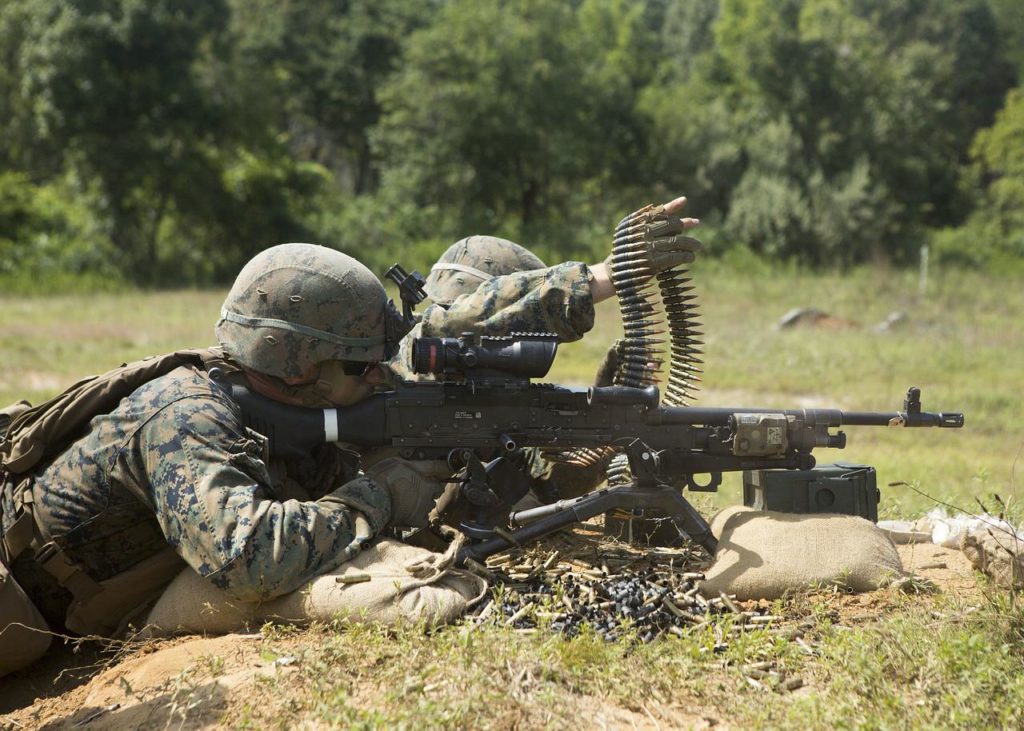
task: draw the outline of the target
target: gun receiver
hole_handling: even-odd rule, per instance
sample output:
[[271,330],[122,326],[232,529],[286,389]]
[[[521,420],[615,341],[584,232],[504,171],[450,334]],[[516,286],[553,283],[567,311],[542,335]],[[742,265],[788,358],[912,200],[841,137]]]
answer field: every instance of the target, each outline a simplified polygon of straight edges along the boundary
[[[481,474],[478,465],[510,456],[525,446],[557,451],[575,448],[613,447],[628,454],[634,484],[606,489],[517,517],[536,521],[510,532],[499,526],[474,526],[470,534],[479,542],[468,546],[462,557],[482,558],[509,546],[618,507],[654,507],[667,513],[681,530],[713,553],[716,542],[704,520],[680,494],[681,489],[716,491],[723,472],[777,468],[810,469],[815,465],[814,448],[845,448],[844,426],[878,426],[960,428],[964,423],[963,414],[922,412],[919,388],[909,389],[901,412],[866,412],[820,409],[710,408],[659,406],[659,389],[616,386],[582,389],[529,382],[529,376],[546,373],[555,349],[547,346],[544,335],[524,339],[498,338],[474,348],[471,338],[420,341],[414,344],[418,366],[454,380],[403,382],[392,391],[376,394],[348,408],[323,410],[289,406],[261,396],[211,370],[210,377],[224,385],[241,408],[247,425],[267,437],[272,456],[300,456],[321,443],[337,441],[364,447],[394,446],[408,459],[448,459],[453,471]],[[694,475],[709,475],[709,479],[697,480]]]

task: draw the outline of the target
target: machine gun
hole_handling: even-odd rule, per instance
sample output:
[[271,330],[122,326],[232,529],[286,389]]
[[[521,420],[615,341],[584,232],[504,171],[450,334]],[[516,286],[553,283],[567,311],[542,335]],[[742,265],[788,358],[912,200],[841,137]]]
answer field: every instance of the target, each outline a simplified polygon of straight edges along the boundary
[[[271,454],[282,457],[302,455],[321,443],[336,441],[365,447],[393,447],[407,459],[447,459],[453,473],[462,472],[462,496],[472,508],[472,516],[460,526],[470,539],[460,558],[477,560],[614,509],[650,508],[666,515],[683,534],[713,553],[717,542],[705,520],[682,495],[682,490],[715,491],[723,472],[780,468],[805,470],[815,466],[814,448],[844,448],[846,441],[842,426],[868,426],[961,428],[965,422],[962,414],[922,412],[919,388],[909,388],[900,412],[854,412],[826,409],[716,408],[660,405],[658,387],[609,386],[584,389],[531,382],[546,375],[556,354],[558,338],[540,333],[478,338],[468,333],[460,338],[419,338],[413,344],[413,371],[434,374],[438,380],[400,383],[394,390],[376,394],[350,407],[323,410],[289,406],[260,396],[212,369],[210,376],[224,385],[241,408],[248,426],[267,437]],[[516,459],[526,447],[556,451],[609,448],[627,455],[632,481],[510,516],[509,508],[529,487]]]

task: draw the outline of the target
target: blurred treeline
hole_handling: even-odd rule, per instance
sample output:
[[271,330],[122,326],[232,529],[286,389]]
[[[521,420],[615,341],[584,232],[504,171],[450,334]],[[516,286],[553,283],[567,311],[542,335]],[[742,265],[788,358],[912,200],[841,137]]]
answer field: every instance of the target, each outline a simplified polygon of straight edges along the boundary
[[451,241],[472,233],[493,233],[524,242],[548,260],[604,258],[617,217],[646,203],[685,192],[712,256],[779,258],[809,267],[842,268],[868,261],[913,263],[922,244],[930,244],[933,258],[996,271],[1024,266],[1024,92],[1017,88],[1024,66],[1024,1],[1011,0],[5,0],[0,5],[0,279],[5,288],[199,285],[229,281],[245,259],[265,246],[296,239],[336,245],[380,272],[396,259],[423,268]]

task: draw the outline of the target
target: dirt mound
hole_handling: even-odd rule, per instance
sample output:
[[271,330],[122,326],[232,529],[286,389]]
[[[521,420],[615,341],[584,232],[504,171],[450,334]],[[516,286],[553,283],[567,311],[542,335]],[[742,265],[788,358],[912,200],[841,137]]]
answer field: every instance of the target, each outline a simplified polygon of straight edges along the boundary
[[[296,632],[275,643],[277,652],[267,653],[263,636],[235,634],[211,638],[193,637],[114,646],[58,649],[29,671],[0,680],[0,729],[41,729],[207,728],[232,726],[231,716],[242,701],[260,703],[261,692],[273,681],[284,681],[276,685],[303,695],[304,687],[292,674],[301,663],[289,655],[300,657],[305,646],[318,643],[318,635]],[[572,696],[580,714],[609,727],[656,728],[660,727],[727,728],[725,719],[711,709],[658,704],[639,708],[624,708],[599,698]],[[929,544],[898,546],[903,565],[915,578],[915,587],[927,592],[931,584],[941,592],[970,601],[982,595],[969,562],[960,551]],[[887,590],[857,595],[838,593],[821,598],[832,606],[837,621],[847,625],[874,622],[899,603],[899,592]],[[373,694],[388,691],[376,687],[371,675],[366,677],[368,696],[363,705],[374,706]],[[274,703],[288,705],[288,698],[274,698]]]
[[148,643],[131,652],[127,657],[94,675],[88,682],[59,695],[38,700],[28,707],[0,717],[1,727],[58,729],[87,727],[91,729],[162,728],[187,718],[189,728],[217,725],[231,691],[254,685],[258,677],[290,671],[280,660],[267,660],[260,657],[259,635],[236,635],[211,638],[186,638],[176,642]]

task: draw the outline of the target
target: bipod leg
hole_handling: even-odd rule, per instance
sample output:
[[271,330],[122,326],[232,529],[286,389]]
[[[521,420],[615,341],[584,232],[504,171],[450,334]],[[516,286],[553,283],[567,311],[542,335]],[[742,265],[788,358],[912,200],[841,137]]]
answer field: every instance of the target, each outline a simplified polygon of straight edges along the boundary
[[459,554],[457,559],[460,564],[467,558],[482,561],[494,554],[516,545],[528,543],[550,533],[575,523],[584,521],[614,509],[652,508],[664,512],[681,532],[713,555],[717,546],[717,540],[713,535],[708,524],[696,509],[673,487],[663,484],[646,487],[629,484],[595,491],[576,499],[526,512],[535,515],[538,519],[522,527],[509,531],[504,531],[492,538],[465,546]]
[[637,488],[639,494],[649,493],[641,498],[641,504],[637,507],[651,507],[662,511],[670,518],[677,529],[706,550],[713,557],[719,541],[712,533],[709,525],[703,517],[676,489],[666,485],[660,485],[657,489]]

